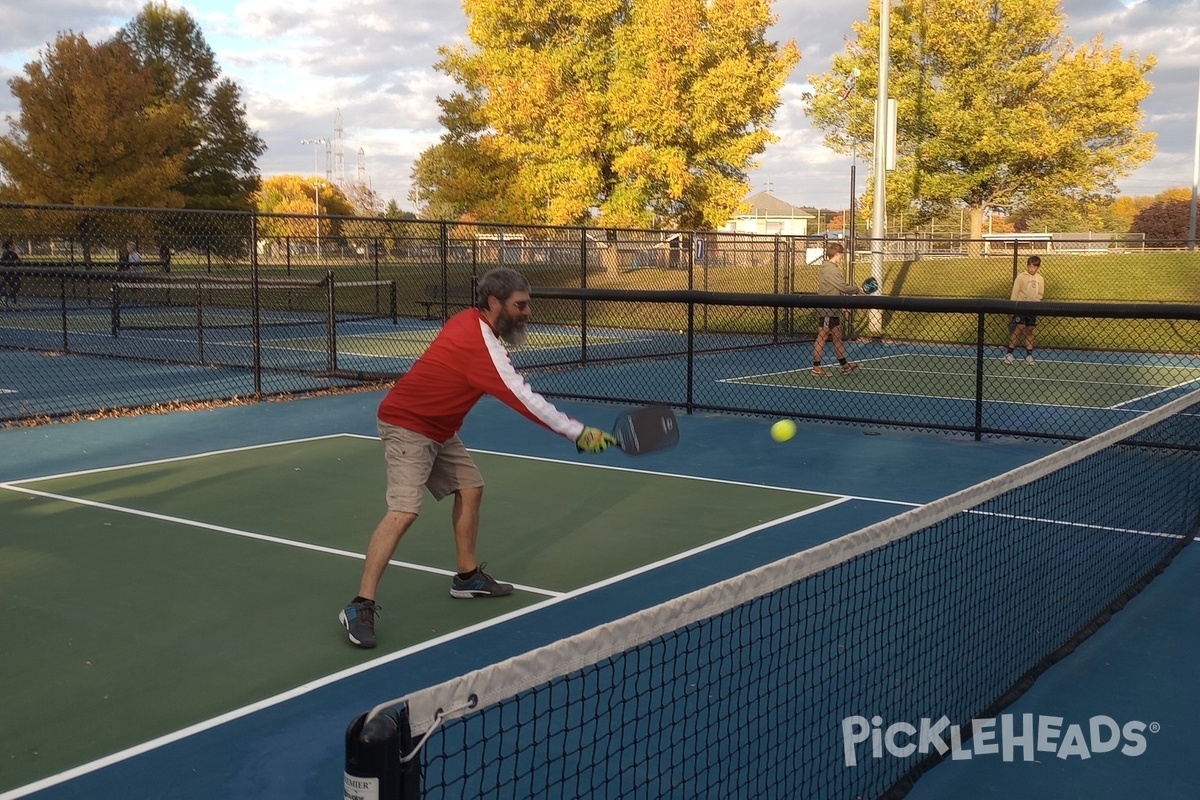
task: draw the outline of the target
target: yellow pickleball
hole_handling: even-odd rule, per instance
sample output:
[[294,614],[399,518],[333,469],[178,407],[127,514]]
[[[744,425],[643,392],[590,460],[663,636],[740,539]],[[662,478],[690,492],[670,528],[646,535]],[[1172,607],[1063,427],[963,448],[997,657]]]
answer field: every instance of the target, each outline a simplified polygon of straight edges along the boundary
[[772,425],[770,431],[771,437],[778,442],[784,442],[789,440],[794,437],[797,429],[795,422],[789,419],[781,419]]

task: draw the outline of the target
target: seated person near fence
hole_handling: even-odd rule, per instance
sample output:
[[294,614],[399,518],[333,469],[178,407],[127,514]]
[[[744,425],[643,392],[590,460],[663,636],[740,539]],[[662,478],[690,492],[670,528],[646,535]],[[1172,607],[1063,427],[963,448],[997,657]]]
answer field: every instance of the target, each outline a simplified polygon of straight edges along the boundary
[[140,254],[135,243],[131,241],[126,244],[126,255],[125,260],[128,264],[128,268],[135,272],[142,272],[144,268]]
[[20,259],[11,241],[6,239],[3,243],[3,251],[0,255],[0,297],[2,297],[3,308],[18,308],[18,297],[21,286],[21,279],[14,269],[20,265]]

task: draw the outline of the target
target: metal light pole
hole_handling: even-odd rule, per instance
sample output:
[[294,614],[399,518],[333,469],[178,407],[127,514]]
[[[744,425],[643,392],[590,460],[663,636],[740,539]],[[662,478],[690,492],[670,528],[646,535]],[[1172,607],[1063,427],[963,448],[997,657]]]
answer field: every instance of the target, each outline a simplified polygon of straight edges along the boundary
[[318,138],[308,138],[300,140],[301,145],[314,145],[314,190],[315,219],[316,229],[316,250],[318,257],[320,256],[319,209],[319,190],[321,187],[321,181],[319,180],[318,159],[318,151],[317,147],[328,145],[328,140],[322,136]]
[[1200,93],[1198,93],[1196,131],[1194,151],[1194,160],[1191,201],[1189,217],[1188,250],[1195,250],[1197,241],[1198,195],[1200,195]]
[[[888,107],[890,14],[891,0],[882,0],[879,4],[879,55],[877,93],[875,108],[873,159],[874,181],[872,227],[872,251],[871,274],[882,286],[883,279],[886,190],[887,149],[889,145],[887,133],[889,113]],[[868,315],[869,325],[872,330],[879,330],[882,325],[882,313],[874,308]]]

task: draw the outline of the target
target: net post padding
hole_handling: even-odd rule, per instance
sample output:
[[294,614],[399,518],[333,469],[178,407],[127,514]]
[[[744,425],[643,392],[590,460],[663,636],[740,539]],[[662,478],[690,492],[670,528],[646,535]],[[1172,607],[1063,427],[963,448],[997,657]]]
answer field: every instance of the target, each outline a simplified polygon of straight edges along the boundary
[[380,800],[417,800],[420,796],[420,769],[415,760],[404,757],[413,751],[413,739],[404,709],[393,708],[372,717],[362,713],[349,726],[345,734],[344,797],[348,800],[352,798],[376,798]]
[[374,707],[369,717],[395,706],[406,707],[414,735],[421,736],[446,720],[477,711],[563,675],[570,674],[660,636],[714,616],[918,532],[1017,488],[1038,480],[1066,466],[1131,437],[1164,420],[1200,404],[1200,391],[1196,391],[1121,425],[991,479],[844,536],[719,583],[512,658]]

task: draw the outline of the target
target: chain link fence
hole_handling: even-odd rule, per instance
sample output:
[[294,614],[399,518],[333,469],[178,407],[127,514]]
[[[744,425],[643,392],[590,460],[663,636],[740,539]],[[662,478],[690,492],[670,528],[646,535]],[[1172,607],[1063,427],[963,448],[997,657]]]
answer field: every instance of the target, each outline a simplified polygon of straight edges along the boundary
[[[1141,393],[1122,400],[1104,393],[1103,385],[1140,386],[1153,398],[1187,385],[1200,340],[1194,311],[1200,307],[1200,256],[1177,243],[1093,239],[1075,247],[1030,235],[976,241],[925,238],[849,241],[848,280],[880,279],[881,296],[845,299],[844,327],[864,376],[889,375],[899,383],[863,386],[808,385],[816,323],[816,268],[827,239],[732,233],[506,226],[399,219],[12,205],[0,205],[0,236],[11,242],[18,261],[4,263],[0,319],[0,419],[10,424],[106,412],[349,389],[392,379],[412,364],[445,318],[471,303],[475,278],[497,265],[517,268],[537,287],[531,343],[513,357],[549,395],[880,424],[908,425],[1002,435],[1074,436],[1113,419],[1096,404],[1137,407]],[[1015,305],[1006,300],[1013,280],[1030,254],[1041,255],[1047,289],[1037,336],[1039,376],[1010,381],[979,366],[1000,361]],[[1074,381],[1094,394],[1008,398],[1007,393]],[[962,390],[921,382],[927,372],[972,384],[964,413]],[[900,367],[899,350],[908,350],[913,363]]]

